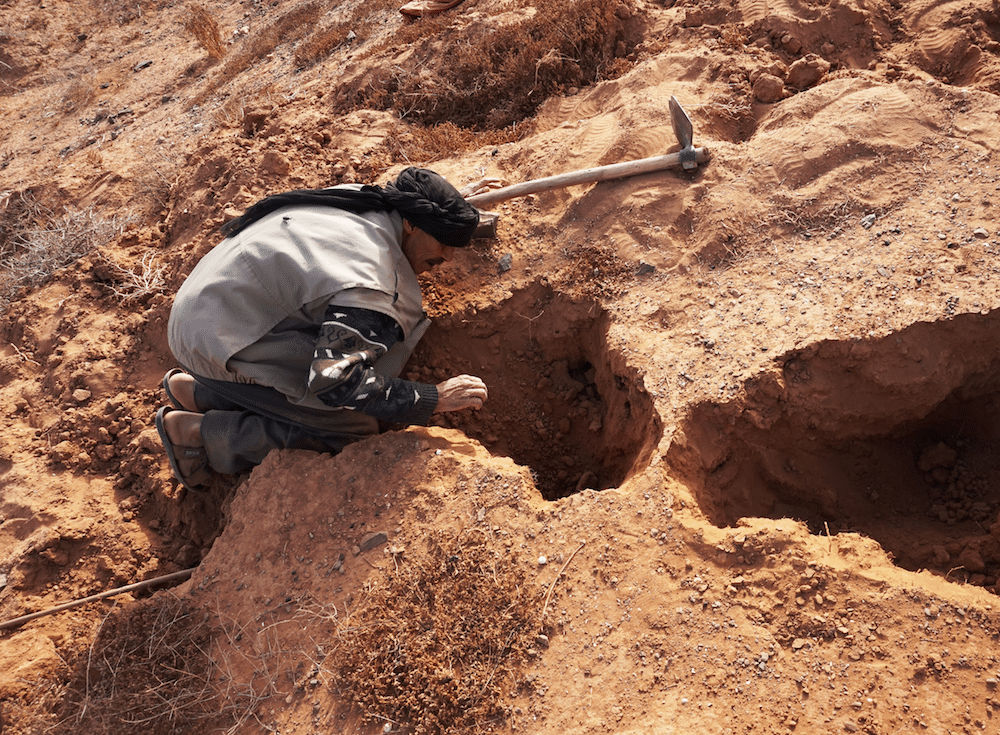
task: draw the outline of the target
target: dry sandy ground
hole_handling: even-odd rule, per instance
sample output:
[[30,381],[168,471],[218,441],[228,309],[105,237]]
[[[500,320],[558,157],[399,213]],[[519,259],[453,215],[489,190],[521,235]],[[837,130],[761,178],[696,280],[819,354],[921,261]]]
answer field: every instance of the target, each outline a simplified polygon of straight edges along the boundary
[[[193,578],[174,589],[81,606],[0,634],[1,732],[262,732],[800,733],[999,732],[1000,409],[1000,224],[1000,4],[996,1],[762,0],[611,3],[469,0],[440,18],[406,21],[391,3],[219,2],[0,0],[0,309],[0,619],[193,566]],[[459,184],[493,175],[509,183],[676,150],[665,101],[680,98],[712,158],[706,166],[545,193],[501,205],[499,233],[424,280],[426,307],[436,319],[409,372],[429,381],[462,371],[483,376],[492,395],[483,411],[429,428],[390,431],[334,456],[276,452],[248,477],[220,477],[208,493],[184,494],[173,483],[151,424],[163,371],[172,365],[164,334],[173,290],[216,240],[211,229],[268,192],[355,180],[384,182],[409,163],[431,166]]]

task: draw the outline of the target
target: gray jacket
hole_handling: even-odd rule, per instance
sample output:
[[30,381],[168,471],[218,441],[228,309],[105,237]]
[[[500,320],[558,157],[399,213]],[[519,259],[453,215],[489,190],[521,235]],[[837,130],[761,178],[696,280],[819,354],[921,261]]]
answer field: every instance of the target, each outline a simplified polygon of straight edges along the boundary
[[276,388],[294,403],[320,408],[329,408],[307,391],[307,380],[315,346],[316,332],[330,303],[371,309],[391,316],[402,328],[405,338],[375,365],[381,374],[396,375],[427,326],[417,277],[401,250],[402,220],[397,212],[370,212],[360,215],[324,206],[295,206],[276,210],[215,247],[196,266],[177,293],[168,324],[169,346],[180,364],[197,375],[224,381],[255,383]]

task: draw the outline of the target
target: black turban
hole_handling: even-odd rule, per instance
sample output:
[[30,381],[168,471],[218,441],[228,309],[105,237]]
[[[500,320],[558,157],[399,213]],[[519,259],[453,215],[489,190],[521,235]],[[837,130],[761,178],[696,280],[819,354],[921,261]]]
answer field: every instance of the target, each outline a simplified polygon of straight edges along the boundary
[[257,220],[282,207],[296,205],[320,205],[329,206],[360,214],[369,211],[397,211],[414,226],[430,234],[443,244],[452,247],[466,247],[471,240],[479,222],[479,211],[466,201],[459,192],[440,175],[427,169],[410,167],[401,172],[394,184],[388,184],[384,187],[365,185],[361,190],[345,189],[297,190],[269,196],[253,205],[241,216],[224,224],[220,231],[227,237],[235,235]]

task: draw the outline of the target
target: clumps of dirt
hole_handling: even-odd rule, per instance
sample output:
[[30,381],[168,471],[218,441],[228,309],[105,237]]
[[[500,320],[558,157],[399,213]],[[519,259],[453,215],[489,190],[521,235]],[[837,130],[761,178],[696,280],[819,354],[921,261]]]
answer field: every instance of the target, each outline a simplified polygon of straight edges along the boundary
[[235,721],[225,697],[215,687],[216,670],[208,652],[214,632],[204,611],[191,607],[191,602],[169,594],[161,594],[114,611],[105,618],[91,646],[81,653],[59,711],[61,724],[68,730],[96,735],[117,735],[122,732],[139,730],[152,735],[168,735],[179,732],[207,732],[215,724],[221,730]]
[[972,471],[956,449],[943,442],[938,442],[922,450],[917,464],[932,492],[933,504],[930,508],[930,513],[939,520],[951,525],[970,519],[979,523],[991,521],[994,513],[990,503],[982,501],[989,488],[986,478]]
[[449,15],[426,19],[401,29],[392,38],[367,50],[362,58],[385,57],[386,63],[376,64],[336,92],[335,107],[343,112],[364,107],[395,110],[401,115],[428,124],[449,121],[460,126],[481,129],[500,129],[527,118],[549,96],[624,73],[632,65],[628,60],[641,37],[641,22],[633,0],[559,0],[542,4],[522,2],[505,13],[490,18],[489,22],[467,22]]
[[485,381],[491,396],[481,411],[441,415],[435,419],[443,425],[460,429],[498,455],[508,456],[531,470],[536,486],[545,498],[553,500],[587,489],[600,490],[620,485],[628,476],[644,468],[660,435],[660,421],[644,388],[622,355],[608,348],[608,317],[597,302],[587,299],[575,300],[539,284],[516,294],[494,310],[454,315],[437,320],[416,351],[408,378],[432,383],[460,373],[476,375]]
[[368,720],[408,728],[416,735],[461,732],[504,720],[508,711],[503,701],[539,632],[541,606],[539,596],[527,583],[525,572],[512,556],[493,550],[472,534],[451,537],[439,534],[430,537],[426,552],[412,558],[391,547],[395,563],[382,582],[373,582],[360,610],[341,624],[327,664],[334,673],[334,685],[362,711]]

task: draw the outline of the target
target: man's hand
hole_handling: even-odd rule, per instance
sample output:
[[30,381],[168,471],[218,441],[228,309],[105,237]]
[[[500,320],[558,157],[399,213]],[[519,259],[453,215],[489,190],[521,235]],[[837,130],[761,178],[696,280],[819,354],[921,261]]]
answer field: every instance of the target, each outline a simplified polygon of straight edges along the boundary
[[455,411],[467,408],[480,409],[488,396],[487,386],[480,378],[469,375],[459,375],[437,384],[438,396],[438,403],[434,413]]

